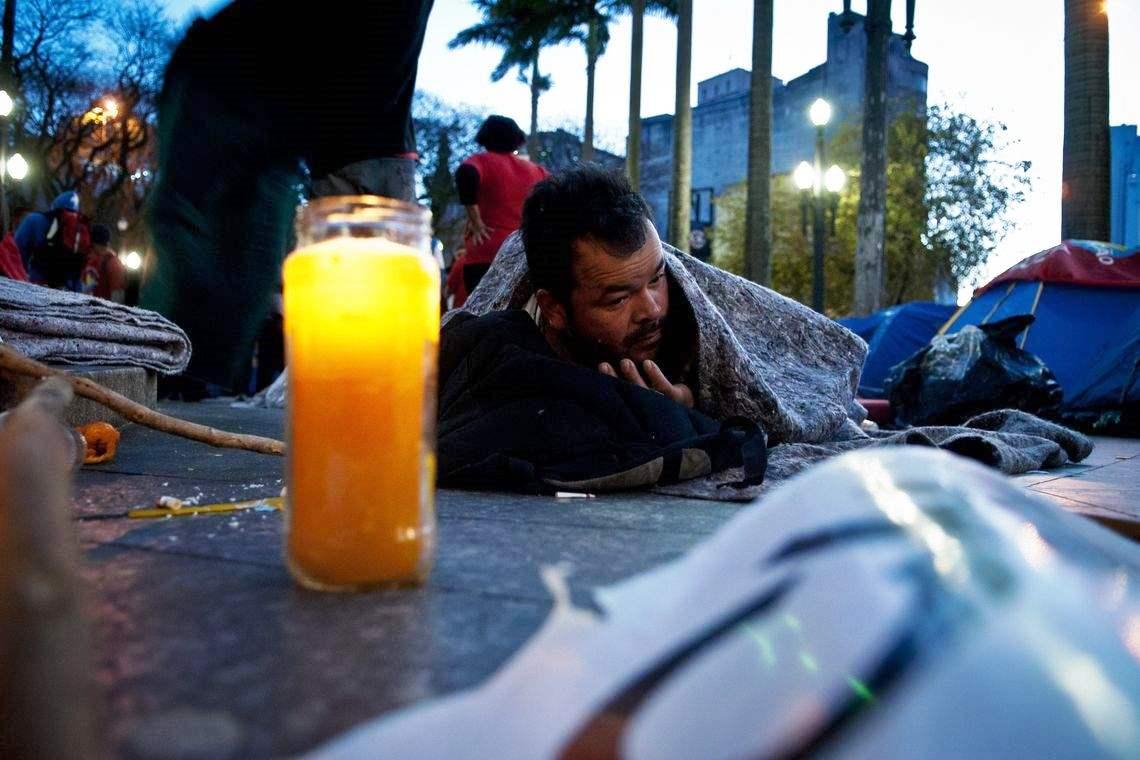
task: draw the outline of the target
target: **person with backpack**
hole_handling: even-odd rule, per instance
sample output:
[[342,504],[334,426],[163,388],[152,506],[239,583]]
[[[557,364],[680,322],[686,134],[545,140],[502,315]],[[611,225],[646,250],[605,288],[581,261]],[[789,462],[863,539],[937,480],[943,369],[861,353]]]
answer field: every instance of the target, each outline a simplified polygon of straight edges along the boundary
[[81,293],[124,304],[127,281],[126,270],[115,251],[109,247],[111,239],[111,231],[106,225],[96,224],[90,227],[91,246],[81,280]]
[[52,288],[79,291],[81,277],[91,245],[90,232],[87,220],[79,211],[79,195],[74,191],[67,191],[56,197],[49,212],[28,214],[16,230],[15,239],[31,282]]

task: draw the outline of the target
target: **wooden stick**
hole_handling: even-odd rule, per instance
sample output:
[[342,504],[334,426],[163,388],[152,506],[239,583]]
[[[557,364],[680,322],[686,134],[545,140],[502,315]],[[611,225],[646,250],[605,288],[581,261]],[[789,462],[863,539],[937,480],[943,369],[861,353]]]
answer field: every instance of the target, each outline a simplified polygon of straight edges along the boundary
[[114,411],[126,419],[157,430],[204,443],[217,447],[243,449],[265,454],[284,455],[285,444],[279,440],[258,436],[233,433],[190,422],[163,414],[133,401],[86,378],[75,377],[63,372],[58,371],[25,356],[8,346],[0,345],[0,371],[40,379],[55,376],[61,377],[69,383],[76,394],[94,401]]

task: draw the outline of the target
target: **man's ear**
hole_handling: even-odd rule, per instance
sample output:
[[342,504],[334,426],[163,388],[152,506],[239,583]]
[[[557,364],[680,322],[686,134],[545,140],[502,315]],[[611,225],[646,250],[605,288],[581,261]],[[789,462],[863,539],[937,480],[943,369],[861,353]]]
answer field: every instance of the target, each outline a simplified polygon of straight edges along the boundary
[[535,294],[536,300],[545,321],[549,327],[557,332],[564,332],[569,326],[568,312],[562,302],[549,291],[544,289],[538,289]]

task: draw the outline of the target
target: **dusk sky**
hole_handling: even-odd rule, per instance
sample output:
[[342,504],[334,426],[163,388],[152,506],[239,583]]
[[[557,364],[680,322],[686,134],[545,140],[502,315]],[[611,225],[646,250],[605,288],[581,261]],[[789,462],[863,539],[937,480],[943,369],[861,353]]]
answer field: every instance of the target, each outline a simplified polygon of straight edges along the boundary
[[[983,279],[1059,241],[1063,82],[1063,0],[918,0],[914,56],[930,65],[929,103],[947,102],[972,116],[1005,121],[1012,144],[1006,158],[1033,161],[1034,192],[1012,215],[1018,227],[1002,244],[983,272]],[[488,76],[500,58],[498,50],[473,47],[448,51],[446,42],[479,18],[467,0],[436,0],[420,61],[418,87],[455,104],[513,116],[525,129],[529,122],[529,89],[510,75],[496,84]],[[751,68],[752,1],[748,0],[694,0],[692,101],[696,103],[696,82],[735,67]],[[842,9],[840,0],[781,0],[775,7],[774,75],[788,81],[823,62],[826,52],[826,15]],[[1109,0],[1110,34],[1111,124],[1140,123],[1140,88],[1134,85],[1140,69],[1140,0]],[[622,153],[626,133],[631,24],[626,16],[612,28],[609,49],[599,63],[596,103],[599,145]],[[540,100],[540,127],[580,127],[585,103],[585,55],[579,44],[544,51],[540,66],[553,80],[553,87]],[[673,112],[676,26],[659,18],[646,20],[642,116]],[[195,12],[207,14],[225,3],[216,1],[165,0],[172,16],[182,21]],[[905,29],[905,2],[893,2],[895,31]],[[862,12],[864,3],[854,2],[854,8]]]

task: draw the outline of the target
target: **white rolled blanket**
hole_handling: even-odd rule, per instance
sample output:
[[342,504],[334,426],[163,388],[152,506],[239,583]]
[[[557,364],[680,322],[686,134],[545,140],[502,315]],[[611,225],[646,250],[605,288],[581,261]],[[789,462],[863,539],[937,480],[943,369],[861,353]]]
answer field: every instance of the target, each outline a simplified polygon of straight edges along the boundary
[[40,361],[78,365],[127,365],[144,367],[166,374],[176,374],[187,367],[191,353],[190,341],[181,328],[155,312],[126,306],[101,299],[12,280],[0,278],[0,340],[29,357]]

